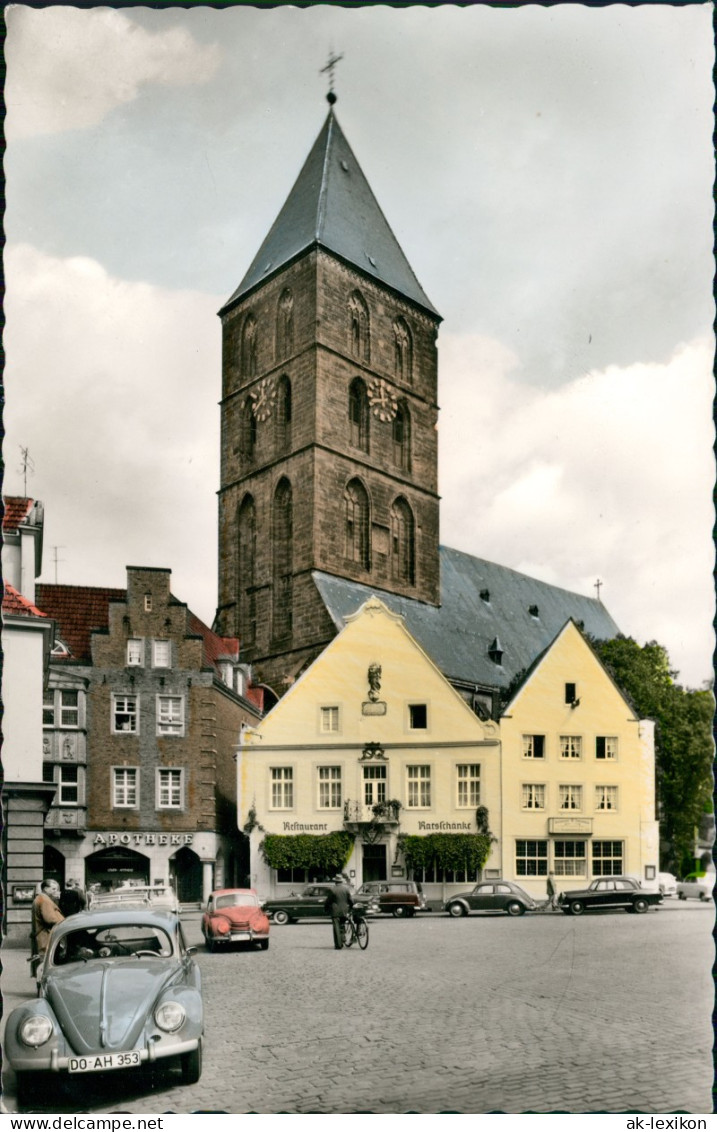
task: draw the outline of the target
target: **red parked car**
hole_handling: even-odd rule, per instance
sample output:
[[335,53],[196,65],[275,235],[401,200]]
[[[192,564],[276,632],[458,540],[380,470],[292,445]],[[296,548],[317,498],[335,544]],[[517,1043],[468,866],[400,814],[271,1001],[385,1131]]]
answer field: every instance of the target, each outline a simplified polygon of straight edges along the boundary
[[212,892],[202,919],[202,930],[207,950],[214,951],[218,945],[236,943],[257,944],[260,949],[266,950],[269,946],[269,920],[254,889],[221,889]]

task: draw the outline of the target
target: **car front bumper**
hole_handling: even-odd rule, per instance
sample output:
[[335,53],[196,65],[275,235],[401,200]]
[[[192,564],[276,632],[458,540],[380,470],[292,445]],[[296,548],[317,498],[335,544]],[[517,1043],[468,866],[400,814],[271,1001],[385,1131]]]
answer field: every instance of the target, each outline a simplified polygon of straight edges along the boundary
[[[100,1059],[110,1051],[98,1050],[90,1054],[61,1053],[56,1047],[44,1054],[40,1046],[36,1049],[29,1050],[26,1056],[17,1052],[13,1054],[11,1061],[12,1067],[16,1072],[56,1072],[69,1071],[70,1059],[76,1060],[79,1055],[88,1059],[95,1057]],[[201,1036],[196,1036],[185,1040],[156,1041],[148,1040],[143,1047],[137,1048],[140,1058],[140,1064],[153,1063],[164,1058],[176,1056],[196,1050],[201,1043]],[[114,1052],[135,1052],[127,1050]]]

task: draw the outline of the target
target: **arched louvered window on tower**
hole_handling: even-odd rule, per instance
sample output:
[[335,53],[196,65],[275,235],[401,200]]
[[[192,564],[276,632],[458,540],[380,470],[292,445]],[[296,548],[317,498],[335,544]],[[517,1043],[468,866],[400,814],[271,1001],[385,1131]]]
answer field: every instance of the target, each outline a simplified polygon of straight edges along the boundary
[[399,317],[394,324],[395,362],[395,371],[397,378],[407,383],[412,383],[413,377],[413,345],[411,332],[407,323],[403,318]]
[[404,497],[398,497],[394,502],[391,509],[391,552],[392,576],[393,580],[415,585],[415,523],[413,513],[408,503]]
[[292,488],[287,478],[281,478],[274,495],[272,521],[273,581],[273,634],[275,638],[288,637],[292,633],[293,587],[293,501]]
[[252,377],[256,375],[257,369],[257,322],[253,314],[248,314],[242,326],[241,339],[241,361],[242,377]]
[[359,291],[354,291],[349,300],[349,333],[351,354],[356,358],[366,363],[370,362],[370,325],[369,310],[365,300]]
[[411,418],[409,409],[405,402],[400,402],[392,423],[393,456],[394,464],[404,472],[410,472],[411,468]]
[[277,306],[276,334],[275,351],[276,361],[289,357],[293,352],[294,346],[294,301],[292,291],[287,288],[280,295]]
[[359,479],[353,479],[348,483],[344,495],[345,558],[365,570],[370,570],[370,541],[369,536],[370,526],[368,493]]
[[277,385],[277,395],[275,413],[275,434],[277,451],[281,452],[287,450],[291,444],[292,404],[292,388],[290,380],[286,375],[281,375]]
[[348,409],[351,445],[364,451],[369,452],[369,404],[366,386],[363,380],[357,377],[350,383]]
[[243,460],[248,463],[254,461],[257,438],[257,423],[252,399],[248,397],[242,406],[240,423],[241,435],[241,455]]
[[239,625],[238,634],[242,644],[253,644],[256,638],[256,605],[255,582],[256,560],[256,514],[254,501],[251,495],[246,495],[239,508],[237,526],[237,561],[239,608]]

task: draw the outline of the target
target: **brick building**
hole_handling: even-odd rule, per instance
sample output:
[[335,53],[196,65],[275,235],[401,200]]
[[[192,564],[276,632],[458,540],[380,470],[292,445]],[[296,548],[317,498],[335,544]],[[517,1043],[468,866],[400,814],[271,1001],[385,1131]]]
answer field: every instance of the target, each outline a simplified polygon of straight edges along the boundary
[[262,692],[251,686],[246,668],[239,664],[237,640],[219,637],[170,593],[170,570],[127,567],[127,590],[50,585],[37,586],[37,599],[58,624],[44,713],[43,755],[45,780],[56,785],[56,794],[46,822],[46,865],[63,883],[70,875],[85,885],[98,883],[108,888],[121,879],[173,882],[182,901],[203,899],[213,886],[242,879],[243,864],[236,825],[235,749],[241,727],[260,719]]

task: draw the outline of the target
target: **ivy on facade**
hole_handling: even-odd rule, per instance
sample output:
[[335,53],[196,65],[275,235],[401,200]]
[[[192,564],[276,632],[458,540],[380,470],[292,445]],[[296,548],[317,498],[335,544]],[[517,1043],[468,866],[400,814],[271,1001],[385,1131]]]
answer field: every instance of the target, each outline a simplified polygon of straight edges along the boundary
[[493,838],[487,833],[467,834],[435,833],[423,836],[417,835],[399,834],[398,846],[403,855],[407,868],[414,872],[435,867],[445,870],[461,871],[465,870],[473,875],[482,868],[489,855]]
[[267,865],[273,869],[304,869],[326,874],[339,872],[343,870],[354,847],[354,836],[344,831],[337,831],[321,835],[305,834],[291,835],[267,834],[260,845],[260,850]]

